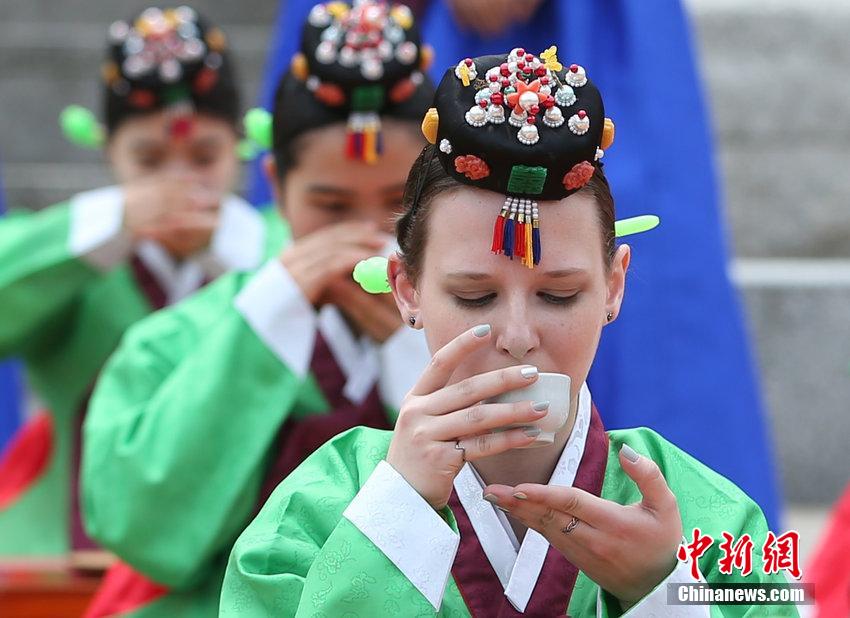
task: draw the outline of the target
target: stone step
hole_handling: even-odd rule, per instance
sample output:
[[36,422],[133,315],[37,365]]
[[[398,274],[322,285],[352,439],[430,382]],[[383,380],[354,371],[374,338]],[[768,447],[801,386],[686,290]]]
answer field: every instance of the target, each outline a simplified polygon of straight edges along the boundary
[[[111,0],[107,3],[94,0],[63,0],[59,2],[52,0],[4,0],[0,5],[0,22],[5,23],[13,21],[54,22],[68,22],[100,24],[104,27],[113,21],[119,19],[128,19],[146,6],[180,6],[181,2],[157,2],[141,0]],[[185,3],[195,8],[217,24],[272,24],[276,16],[278,3],[274,0],[240,0],[236,2],[223,2],[219,0],[194,0]]]

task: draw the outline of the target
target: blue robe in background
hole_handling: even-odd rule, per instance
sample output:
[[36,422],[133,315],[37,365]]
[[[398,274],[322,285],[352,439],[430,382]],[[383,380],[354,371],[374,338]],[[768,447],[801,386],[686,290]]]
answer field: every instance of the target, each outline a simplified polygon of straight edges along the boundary
[[[444,2],[432,1],[423,19],[423,39],[435,47],[434,80],[463,57],[505,52],[520,45],[537,54],[556,43],[562,64],[581,63],[604,95],[606,114],[616,123],[616,140],[603,161],[614,192],[619,218],[648,213],[659,214],[663,225],[653,232],[626,239],[634,250],[624,305],[619,320],[605,329],[589,382],[607,429],[648,426],[736,483],[760,504],[774,530],[779,527],[780,501],[773,463],[771,442],[738,298],[727,276],[727,253],[713,158],[713,146],[690,39],[687,18],[678,2],[666,0],[647,3],[630,0],[547,0],[528,24],[513,27],[508,33],[485,40],[472,33],[459,33]],[[275,84],[297,49],[301,25],[313,4],[312,0],[283,1],[268,61],[261,103],[270,109]],[[268,199],[268,190],[255,172],[250,193],[256,204]]]
[[[2,454],[4,447],[20,426],[22,417],[22,379],[20,367],[17,362],[5,362],[0,364],[0,454]],[[0,216],[5,212],[4,193],[0,183]]]

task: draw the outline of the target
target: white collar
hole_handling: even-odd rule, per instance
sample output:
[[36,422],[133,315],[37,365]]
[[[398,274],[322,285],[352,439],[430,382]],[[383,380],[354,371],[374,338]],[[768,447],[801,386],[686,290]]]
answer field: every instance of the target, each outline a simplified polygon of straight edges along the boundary
[[234,195],[228,195],[223,201],[220,209],[219,222],[207,249],[184,260],[178,262],[158,243],[151,241],[142,241],[136,246],[135,252],[155,278],[166,294],[167,304],[173,304],[194,293],[203,283],[205,279],[211,280],[230,270],[249,270],[257,267],[261,262],[265,248],[265,225],[260,214],[245,201]]
[[347,380],[342,394],[356,404],[362,403],[377,381],[382,401],[397,411],[404,397],[416,381],[429,360],[430,356],[423,332],[401,326],[383,345],[378,345],[365,334],[356,339],[339,310],[334,305],[325,305],[320,309],[318,317],[318,328]]
[[[469,518],[484,552],[501,582],[505,595],[517,611],[524,612],[537,582],[549,547],[548,541],[536,531],[529,529],[517,550],[518,542],[504,514],[482,498],[484,485],[473,468],[467,463],[453,482],[461,503]],[[584,452],[591,416],[591,394],[585,382],[580,390],[575,424],[548,484],[562,486],[572,486]]]

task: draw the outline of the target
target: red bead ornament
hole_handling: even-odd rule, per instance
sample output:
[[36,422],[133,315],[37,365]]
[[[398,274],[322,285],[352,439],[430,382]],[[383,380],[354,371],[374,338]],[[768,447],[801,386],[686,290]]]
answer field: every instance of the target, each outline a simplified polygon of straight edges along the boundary
[[502,79],[501,82],[500,81],[502,87],[505,88],[509,87],[510,83],[510,80],[506,78],[504,79]]
[[492,82],[497,82],[499,78],[497,75],[493,74],[492,73],[489,77],[489,81]]
[[518,48],[517,51],[517,57],[523,57],[525,54],[525,50],[522,48]]
[[535,74],[540,77],[542,77],[546,75],[547,70],[544,66],[540,66],[535,70]]
[[471,180],[478,180],[489,176],[490,172],[489,166],[481,159],[474,155],[457,156],[454,161],[456,171],[463,174]]
[[525,55],[525,61],[530,63],[531,62],[532,62],[534,58],[533,54],[528,53],[526,54]]
[[486,99],[483,99],[479,100],[479,106],[483,108],[486,108],[488,104],[487,100]]
[[500,73],[501,75],[506,77],[510,75],[510,71],[508,67],[507,63],[502,63],[500,66]]
[[344,104],[346,99],[345,94],[341,88],[333,84],[323,83],[314,91],[314,97],[326,105],[334,107]]
[[587,115],[586,111],[584,110],[579,110],[577,113],[578,117],[582,119],[584,119]]
[[502,93],[495,93],[490,96],[490,100],[492,104],[498,105],[502,105],[504,100]]
[[577,74],[579,67],[577,64],[571,64],[569,68],[570,71]]
[[544,77],[543,75],[540,79],[542,85],[548,85],[550,81],[549,77],[547,76],[545,76],[545,69],[544,72]]
[[530,110],[530,112],[532,115],[536,115],[539,113],[540,109],[538,105],[533,105]]
[[571,170],[564,175],[562,182],[564,186],[567,190],[574,190],[583,187],[590,179],[593,175],[595,169],[593,165],[587,161],[583,161],[573,166]]
[[517,65],[518,70],[522,70],[525,68],[525,64],[523,61],[519,61],[518,60]]
[[470,58],[466,58],[465,60],[464,58],[464,63],[467,67],[471,67],[473,63],[473,60]]
[[550,95],[546,97],[546,98],[543,102],[544,107],[549,108],[553,107],[555,104],[555,98]]
[[527,123],[530,124],[535,124],[536,120],[536,116],[534,115],[529,115],[526,120]]

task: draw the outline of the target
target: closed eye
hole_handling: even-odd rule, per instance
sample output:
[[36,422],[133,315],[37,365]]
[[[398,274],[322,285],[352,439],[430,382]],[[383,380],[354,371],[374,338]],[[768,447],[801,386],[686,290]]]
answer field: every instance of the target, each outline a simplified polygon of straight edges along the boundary
[[459,306],[469,308],[481,307],[486,305],[496,298],[496,293],[490,293],[483,296],[472,298],[468,298],[455,295],[455,300]]
[[578,293],[564,296],[551,294],[543,292],[541,292],[537,295],[546,302],[554,305],[565,306],[572,304],[578,298]]

